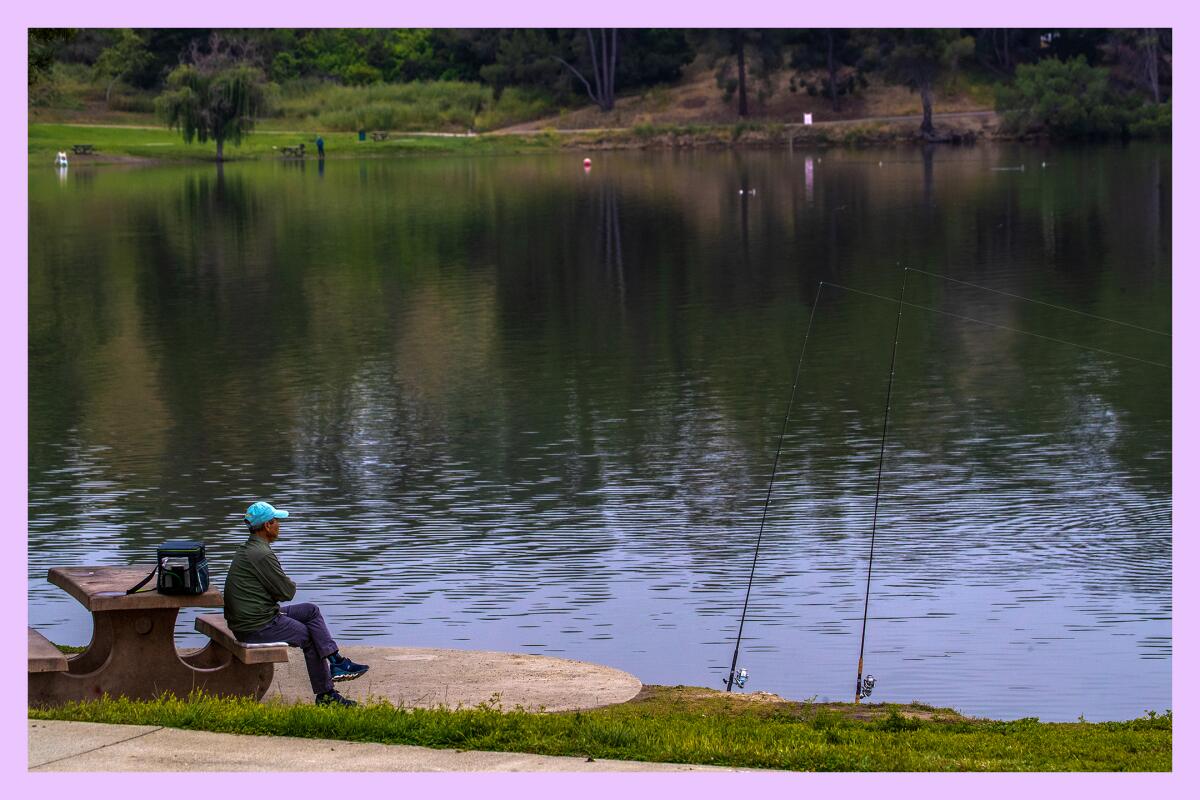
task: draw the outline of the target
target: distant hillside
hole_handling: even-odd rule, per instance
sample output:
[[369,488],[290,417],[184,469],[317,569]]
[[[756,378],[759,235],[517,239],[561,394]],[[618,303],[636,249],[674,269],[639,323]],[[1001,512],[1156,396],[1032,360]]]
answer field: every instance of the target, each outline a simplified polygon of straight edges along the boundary
[[[717,84],[716,70],[692,64],[677,84],[657,87],[619,98],[613,111],[603,114],[594,106],[565,110],[554,116],[513,126],[504,130],[527,131],[551,128],[563,130],[632,127],[638,125],[734,124],[741,122],[768,122],[801,123],[805,113],[812,113],[815,121],[847,120],[921,114],[921,102],[917,94],[867,75],[867,88],[842,96],[839,111],[834,113],[828,96],[810,95],[806,86],[782,80],[766,101],[751,98],[749,119],[738,118],[735,98],[724,94]],[[950,85],[939,88],[935,101],[934,114],[970,111],[991,111],[995,104],[990,86],[972,82],[960,75]],[[813,72],[810,80],[817,86],[821,76]]]

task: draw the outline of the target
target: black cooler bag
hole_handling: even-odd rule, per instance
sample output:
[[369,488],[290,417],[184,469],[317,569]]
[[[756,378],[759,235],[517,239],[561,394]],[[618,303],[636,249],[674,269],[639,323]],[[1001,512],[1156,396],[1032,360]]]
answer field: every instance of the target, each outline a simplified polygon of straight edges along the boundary
[[208,590],[210,581],[208,564],[205,553],[205,547],[202,542],[183,540],[176,540],[163,543],[157,549],[157,563],[154,571],[140,583],[126,592],[132,594],[142,588],[156,572],[158,576],[156,588],[159,593],[169,595],[180,595],[201,594]]
[[209,570],[203,542],[178,540],[165,542],[157,548],[158,568],[157,590],[163,594],[201,594],[209,588]]

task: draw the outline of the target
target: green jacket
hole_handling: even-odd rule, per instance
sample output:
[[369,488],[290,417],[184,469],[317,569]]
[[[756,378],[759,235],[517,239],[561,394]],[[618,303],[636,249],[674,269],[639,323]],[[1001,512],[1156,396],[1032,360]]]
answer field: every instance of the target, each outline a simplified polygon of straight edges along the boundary
[[296,592],[296,585],[284,572],[270,545],[262,538],[253,534],[237,550],[230,566],[224,589],[224,616],[231,630],[236,634],[249,634],[259,630],[275,619],[280,612],[278,601],[292,600]]

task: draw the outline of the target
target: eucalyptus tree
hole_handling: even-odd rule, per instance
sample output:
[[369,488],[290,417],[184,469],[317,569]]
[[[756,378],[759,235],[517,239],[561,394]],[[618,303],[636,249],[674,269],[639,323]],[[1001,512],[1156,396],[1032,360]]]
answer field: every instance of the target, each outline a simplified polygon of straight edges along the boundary
[[824,92],[828,95],[833,112],[840,111],[840,95],[853,90],[854,79],[841,76],[842,67],[856,67],[862,48],[859,33],[851,29],[803,29],[797,33],[795,43],[791,50],[790,66],[798,72],[807,72],[819,69],[826,73]]
[[1118,29],[1113,31],[1108,45],[1103,48],[1107,62],[1113,63],[1115,75],[1125,83],[1147,93],[1156,105],[1164,101],[1164,77],[1169,84],[1171,60],[1171,29],[1142,28],[1138,29]]
[[608,31],[601,29],[595,35],[590,28],[585,30],[590,58],[592,77],[591,81],[581,72],[564,59],[558,56],[552,57],[567,68],[583,85],[592,101],[596,103],[602,112],[608,112],[614,108],[618,52],[618,29],[614,28]]
[[923,114],[920,129],[923,135],[930,138],[934,131],[932,119],[933,111],[934,88],[938,80],[957,69],[959,62],[974,52],[974,40],[969,36],[962,36],[960,29],[899,29],[880,32],[879,49],[885,79],[904,85],[921,95]]
[[[718,66],[717,83],[730,95],[737,92],[738,117],[749,116],[748,98],[750,78],[758,79],[760,102],[770,94],[772,75],[784,65],[783,52],[795,33],[782,29],[704,29],[688,31],[688,35],[697,51],[707,52]],[[729,77],[729,72],[736,68],[736,77]]]
[[116,41],[100,53],[94,66],[95,74],[106,81],[105,99],[106,107],[109,103],[112,91],[116,83],[127,76],[136,74],[145,69],[152,58],[143,40],[133,29],[120,29]]

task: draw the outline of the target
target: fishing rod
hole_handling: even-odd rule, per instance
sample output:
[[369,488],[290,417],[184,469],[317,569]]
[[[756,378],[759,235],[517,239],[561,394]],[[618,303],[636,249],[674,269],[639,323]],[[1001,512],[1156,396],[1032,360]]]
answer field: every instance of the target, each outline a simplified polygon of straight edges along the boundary
[[797,365],[767,491],[728,679],[723,681],[728,692],[735,686],[744,687],[748,677],[748,671],[737,667],[746,616],[775,478],[800,374],[822,289],[825,285],[891,302],[897,303],[897,310],[884,411],[872,522],[871,536],[855,695],[856,705],[864,697],[869,697],[875,685],[875,678],[869,674],[864,676],[865,639],[868,613],[882,475],[903,308],[907,306],[1003,330],[1170,370],[1169,365],[994,323],[905,301],[908,273],[912,271],[1018,299],[1169,337],[1167,333],[1045,302],[986,287],[915,268],[905,266],[899,299],[823,280],[819,282]]
[[1171,338],[1170,333],[1115,319],[1044,301],[1031,298],[973,283],[945,275],[908,266],[907,270],[942,280],[1012,298],[1058,310],[1122,326],[1156,335]]
[[[864,604],[855,695],[855,704],[859,703],[862,697],[870,696],[876,682],[872,675],[863,676],[865,647],[865,640],[877,523],[883,465],[902,314],[905,305],[960,319],[1056,342],[1168,369],[1168,365],[1038,334],[992,323],[920,305],[905,301],[907,278],[910,271],[937,277],[947,277],[913,268],[905,267],[899,300],[831,283],[832,286],[898,303],[883,421],[872,525],[870,550]],[[951,278],[946,279],[977,288],[1106,321],[1160,335],[1170,336],[1162,332],[1080,311],[995,290]]]
[[865,640],[876,533],[882,474],[892,391],[894,380],[901,320],[908,273],[906,268],[903,274],[900,298],[897,310],[885,404],[873,513],[867,578],[864,596],[864,606],[854,704],[860,703],[861,697],[870,695],[875,683],[874,677],[868,674],[865,684],[863,676]]
[[728,693],[736,685],[742,689],[748,679],[748,670],[737,671],[737,664],[751,590],[758,559],[772,492],[784,439],[808,342],[824,282],[820,281],[816,292],[795,372],[792,386],[775,456],[763,510],[742,612],[728,679],[724,681]]
[[[903,301],[903,305],[913,308],[1006,331],[1036,338],[1138,363],[1170,370],[1172,365],[1078,343],[1012,327],[907,301]],[[825,281],[825,285],[893,303],[901,302],[895,298],[831,282]],[[906,270],[919,271],[907,267]],[[1111,321],[1121,323],[1117,319]]]

